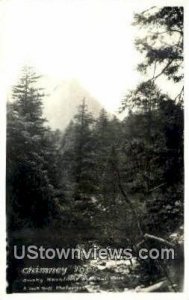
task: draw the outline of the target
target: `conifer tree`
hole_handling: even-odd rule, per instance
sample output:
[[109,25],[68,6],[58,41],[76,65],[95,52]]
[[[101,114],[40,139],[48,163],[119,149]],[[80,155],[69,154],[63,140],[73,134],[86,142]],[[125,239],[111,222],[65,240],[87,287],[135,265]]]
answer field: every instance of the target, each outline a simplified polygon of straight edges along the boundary
[[49,164],[53,162],[49,160],[53,152],[49,149],[49,142],[48,137],[49,129],[45,126],[42,114],[42,104],[43,94],[41,89],[37,86],[39,78],[30,67],[25,67],[20,80],[13,90],[13,102],[8,104],[7,127],[7,206],[10,211],[8,224],[11,228],[30,227],[35,227],[47,225],[50,221],[51,217],[56,214],[55,188],[49,175]]

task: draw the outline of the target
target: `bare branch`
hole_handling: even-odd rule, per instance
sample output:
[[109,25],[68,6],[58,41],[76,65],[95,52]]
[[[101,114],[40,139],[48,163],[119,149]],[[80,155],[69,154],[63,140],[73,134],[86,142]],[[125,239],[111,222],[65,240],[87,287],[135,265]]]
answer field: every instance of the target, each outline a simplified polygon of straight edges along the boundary
[[156,76],[152,75],[154,76],[148,80],[147,81],[147,82],[154,81],[162,75],[163,75],[166,69],[171,65],[174,60],[175,59],[171,59],[161,71],[162,72],[159,72]]
[[177,96],[176,96],[174,100],[176,101],[178,97],[179,101],[180,100],[182,93],[183,95],[184,89],[184,85],[181,90]]

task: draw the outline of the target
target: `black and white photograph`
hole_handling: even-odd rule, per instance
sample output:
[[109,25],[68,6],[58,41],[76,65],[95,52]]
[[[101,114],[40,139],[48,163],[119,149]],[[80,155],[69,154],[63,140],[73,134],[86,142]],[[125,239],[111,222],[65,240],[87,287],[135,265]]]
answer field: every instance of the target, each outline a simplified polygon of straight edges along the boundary
[[1,0],[0,5],[0,68],[6,93],[6,279],[5,294],[26,293],[124,293],[126,297],[128,292],[139,293],[182,293],[186,284],[184,240],[185,225],[184,168],[184,17],[185,8],[181,0],[180,5],[152,4],[148,1],[108,0]]

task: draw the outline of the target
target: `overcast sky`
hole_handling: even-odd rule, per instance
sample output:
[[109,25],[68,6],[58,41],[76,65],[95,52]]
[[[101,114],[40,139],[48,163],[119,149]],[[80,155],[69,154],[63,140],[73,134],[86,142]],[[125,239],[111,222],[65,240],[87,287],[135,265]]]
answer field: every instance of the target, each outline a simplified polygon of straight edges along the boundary
[[60,80],[68,80],[73,78],[79,81],[83,87],[87,90],[104,105],[106,109],[113,112],[118,107],[123,96],[128,89],[135,87],[140,75],[136,71],[136,66],[140,59],[139,53],[135,50],[134,41],[137,34],[137,28],[132,26],[134,12],[139,12],[149,7],[149,1],[105,0],[10,0],[4,1],[2,0],[0,4],[0,71],[3,75],[3,79],[4,84],[8,89],[16,80],[22,65],[27,64],[33,65],[39,72],[47,76],[49,82],[48,87],[53,88]]

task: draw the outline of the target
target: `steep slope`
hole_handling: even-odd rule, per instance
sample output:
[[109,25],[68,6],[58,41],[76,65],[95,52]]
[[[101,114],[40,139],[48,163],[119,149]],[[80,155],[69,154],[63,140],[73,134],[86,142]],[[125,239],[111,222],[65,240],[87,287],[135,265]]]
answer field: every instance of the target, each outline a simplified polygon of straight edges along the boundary
[[70,81],[63,81],[56,86],[51,92],[50,95],[46,98],[44,108],[44,114],[48,121],[50,126],[54,129],[58,128],[62,130],[65,129],[77,111],[78,106],[82,103],[83,98],[84,98],[90,112],[92,112],[94,116],[97,116],[103,107],[95,98],[91,96],[89,92],[83,88],[75,79]]

